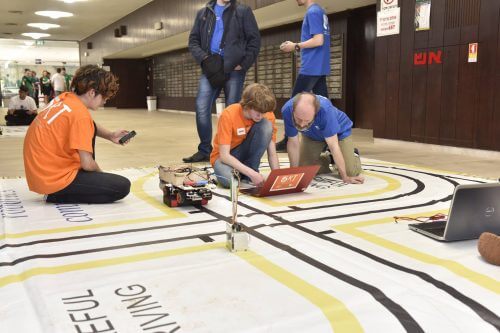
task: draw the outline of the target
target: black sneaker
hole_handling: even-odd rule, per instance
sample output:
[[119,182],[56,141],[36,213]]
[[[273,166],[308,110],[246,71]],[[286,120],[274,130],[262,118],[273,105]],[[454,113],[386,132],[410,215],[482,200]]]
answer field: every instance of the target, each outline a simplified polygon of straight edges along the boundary
[[183,162],[188,163],[207,162],[209,162],[210,159],[209,156],[202,153],[198,151],[198,152],[189,157],[183,158]]
[[286,152],[287,150],[287,138],[285,137],[284,139],[276,143],[276,151],[279,152]]

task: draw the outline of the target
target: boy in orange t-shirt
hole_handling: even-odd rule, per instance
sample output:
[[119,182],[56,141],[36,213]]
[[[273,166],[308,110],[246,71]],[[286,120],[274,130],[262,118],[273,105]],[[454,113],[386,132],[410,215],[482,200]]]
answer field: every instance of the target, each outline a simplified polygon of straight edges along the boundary
[[59,203],[107,203],[122,199],[130,192],[130,181],[126,178],[119,175],[101,172],[99,167],[94,158],[95,136],[105,138],[115,143],[128,132],[123,130],[111,132],[94,123],[88,108],[95,110],[116,94],[118,87],[117,79],[113,74],[93,65],[87,65],[78,69],[72,82],[71,87],[73,92],[64,93],[58,96],[40,112],[27,131],[24,143],[24,160],[26,177],[30,190],[47,196],[46,202]]
[[242,95],[242,99],[239,103],[228,106],[222,113],[219,120],[217,132],[213,144],[214,148],[210,157],[210,162],[214,168],[215,174],[220,184],[227,188],[230,184],[231,174],[234,168],[253,182],[256,186],[263,185],[264,177],[259,172],[260,161],[266,149],[271,169],[279,169],[279,163],[275,148],[276,132],[274,110],[276,106],[276,100],[271,90],[263,84],[255,83],[246,87]]

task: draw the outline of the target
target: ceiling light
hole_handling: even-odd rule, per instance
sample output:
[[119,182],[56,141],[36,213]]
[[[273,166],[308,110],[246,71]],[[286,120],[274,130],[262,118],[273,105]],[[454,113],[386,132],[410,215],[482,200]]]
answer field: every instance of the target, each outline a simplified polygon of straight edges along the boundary
[[44,37],[48,37],[51,35],[47,33],[42,33],[30,32],[28,33],[22,33],[23,36],[30,37],[34,39],[38,39]]
[[53,28],[58,28],[61,26],[57,24],[45,23],[28,23],[27,25],[31,27],[39,28],[39,29],[43,30],[47,30]]
[[32,46],[36,43],[33,41],[29,41],[30,40],[26,41],[23,41],[24,45],[28,46]]
[[66,3],[70,3],[68,4],[72,3],[86,1],[88,0],[58,0]]
[[37,15],[49,17],[53,19],[57,19],[63,17],[69,17],[73,16],[73,14],[68,12],[56,11],[38,11],[34,13]]

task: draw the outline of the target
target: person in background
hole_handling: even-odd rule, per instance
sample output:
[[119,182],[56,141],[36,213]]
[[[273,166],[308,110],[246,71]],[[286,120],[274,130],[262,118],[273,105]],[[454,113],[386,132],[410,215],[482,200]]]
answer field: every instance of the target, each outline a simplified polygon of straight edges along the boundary
[[34,98],[34,83],[33,76],[31,70],[26,68],[23,76],[21,80],[21,82],[20,86],[25,86],[28,90],[28,96]]
[[[196,99],[196,120],[197,130],[200,141],[197,152],[190,156],[183,158],[183,162],[190,163],[209,161],[209,157],[212,150],[212,116],[211,112],[212,106],[224,88],[226,106],[236,103],[240,100],[247,70],[252,67],[260,49],[260,33],[253,13],[251,8],[234,0],[212,0],[197,13],[194,24],[189,36],[189,50],[197,62],[201,65],[203,72],[200,78],[198,92]],[[223,74],[226,79],[225,85],[218,87],[213,87],[206,75],[207,65],[210,61],[209,57],[218,53],[223,59]],[[226,32],[224,43],[221,43],[224,32]]]
[[[289,100],[282,108],[282,114],[285,127],[285,133],[288,137],[287,150],[291,167],[319,164],[320,168],[317,174],[324,174],[331,173],[329,156],[322,155],[323,150],[326,143],[333,155],[334,161],[340,177],[344,183],[353,184],[360,184],[364,182],[364,178],[360,175],[362,171],[360,159],[354,148],[351,136],[352,122],[345,113],[334,107],[328,98],[307,92],[302,92]],[[299,131],[302,135],[299,141]]]
[[[301,92],[306,91],[328,98],[328,92],[326,78],[330,73],[330,28],[328,18],[323,8],[312,0],[297,0],[298,6],[305,6],[307,11],[302,24],[301,35],[301,41],[296,43],[290,41],[286,41],[281,44],[280,49],[284,52],[300,52],[301,58],[301,66],[292,93],[292,97]],[[277,151],[286,151],[287,136],[285,135],[283,140],[277,143]]]
[[65,91],[70,91],[70,86],[72,78],[72,75],[66,73],[66,71],[65,67],[62,67],[61,70],[61,75],[64,77],[65,81],[65,87],[66,87]]
[[61,73],[61,68],[56,68],[56,73],[52,76],[51,81],[54,91],[54,95],[57,96],[65,91],[66,91],[66,84],[64,76]]
[[32,97],[34,98],[37,108],[39,107],[39,99],[40,85],[40,81],[38,77],[36,76],[36,72],[34,71],[31,72],[33,84],[33,95]]
[[43,109],[28,129],[24,142],[24,163],[27,182],[30,190],[47,196],[45,201],[53,203],[109,203],[123,198],[129,194],[131,184],[129,180],[122,176],[110,173],[102,172],[95,159],[95,140],[96,136],[106,139],[118,145],[120,139],[129,132],[122,130],[110,131],[94,122],[88,109],[96,110],[117,93],[118,89],[117,78],[111,73],[94,65],[87,65],[78,69],[72,82],[71,87],[73,92],[67,92],[59,95]]
[[7,114],[5,118],[7,126],[21,126],[30,125],[35,118],[37,114],[37,108],[34,99],[28,95],[29,91],[26,86],[20,86],[18,96],[12,96],[9,102]]
[[279,162],[275,149],[276,131],[274,111],[276,104],[276,100],[274,95],[268,87],[258,83],[247,85],[244,91],[240,102],[227,107],[220,116],[216,135],[214,139],[214,148],[210,157],[210,162],[214,168],[217,179],[222,186],[228,188],[230,185],[230,181],[233,169],[237,170],[243,175],[242,179],[249,179],[256,186],[262,185],[264,181],[263,175],[259,173],[260,161],[266,149],[271,169],[279,169]]
[[45,69],[42,73],[42,76],[40,80],[41,86],[41,90],[42,94],[44,97],[44,104],[48,104],[52,91],[50,76],[49,72]]

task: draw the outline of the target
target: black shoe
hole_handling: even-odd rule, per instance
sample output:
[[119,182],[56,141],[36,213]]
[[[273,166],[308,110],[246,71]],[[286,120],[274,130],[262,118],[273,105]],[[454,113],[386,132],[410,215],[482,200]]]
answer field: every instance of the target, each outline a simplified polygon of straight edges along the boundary
[[276,151],[279,152],[287,152],[287,138],[284,138],[284,139],[276,143]]
[[209,156],[202,153],[198,151],[196,153],[189,157],[183,158],[183,162],[188,163],[207,162],[211,161],[210,160]]

